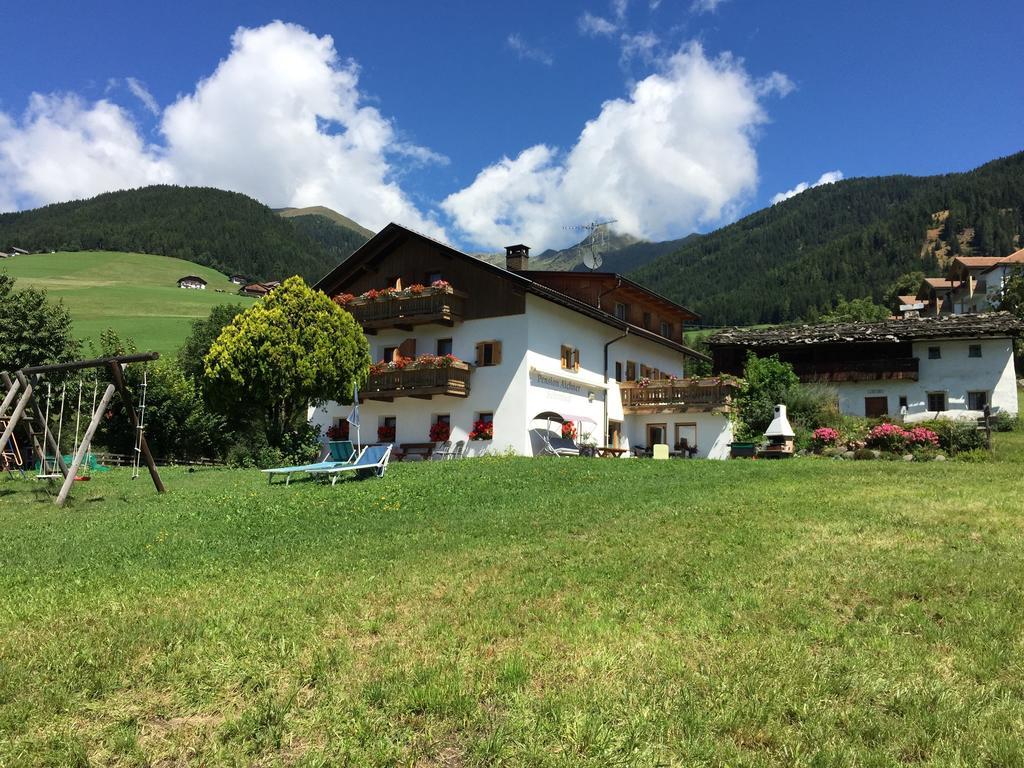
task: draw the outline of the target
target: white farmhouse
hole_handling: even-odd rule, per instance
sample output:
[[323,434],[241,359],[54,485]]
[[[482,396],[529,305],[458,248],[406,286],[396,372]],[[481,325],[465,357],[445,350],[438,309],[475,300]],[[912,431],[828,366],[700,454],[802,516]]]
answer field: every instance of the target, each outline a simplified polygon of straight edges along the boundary
[[208,284],[206,280],[201,277],[194,275],[189,275],[181,278],[177,281],[178,287],[184,289],[205,290]]
[[[529,271],[529,249],[522,245],[508,246],[504,269],[398,225],[389,224],[316,285],[351,312],[368,335],[375,366],[360,393],[361,436],[364,442],[427,443],[434,424],[446,423],[452,441],[467,440],[467,455],[509,451],[531,456],[543,449],[542,433],[551,423],[543,414],[557,414],[572,424],[579,442],[608,448],[607,455],[660,443],[704,457],[726,458],[732,435],[729,408],[733,386],[727,381],[686,379],[688,361],[706,358],[683,344],[684,325],[698,320],[692,312],[616,274]],[[344,429],[350,406],[331,402],[313,412],[312,419],[324,428]]]
[[840,411],[851,415],[873,417],[906,415],[911,421],[927,417],[977,418],[988,405],[993,413],[1018,414],[1012,342],[1024,327],[1010,312],[983,313],[896,319],[875,323],[822,324],[765,329],[723,331],[710,339],[715,371],[741,373],[748,351],[762,357],[774,355],[791,364],[802,381],[827,383],[838,390]]

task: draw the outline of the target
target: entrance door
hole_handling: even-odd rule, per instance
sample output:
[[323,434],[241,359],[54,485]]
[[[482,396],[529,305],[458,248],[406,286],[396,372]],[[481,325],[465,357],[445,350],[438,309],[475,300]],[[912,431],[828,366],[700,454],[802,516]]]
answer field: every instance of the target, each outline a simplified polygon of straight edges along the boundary
[[649,424],[647,427],[647,433],[648,449],[656,444],[668,444],[666,424]]
[[885,396],[879,396],[875,397],[865,397],[865,416],[868,418],[877,418],[888,415],[888,398]]

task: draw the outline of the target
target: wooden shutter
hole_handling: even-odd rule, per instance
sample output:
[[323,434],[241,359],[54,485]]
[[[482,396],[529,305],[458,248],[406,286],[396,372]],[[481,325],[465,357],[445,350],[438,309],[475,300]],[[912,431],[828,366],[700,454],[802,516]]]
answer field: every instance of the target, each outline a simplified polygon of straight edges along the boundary
[[402,342],[397,351],[398,355],[408,358],[415,358],[416,354],[416,338],[408,338]]
[[491,342],[493,346],[492,355],[492,361],[495,366],[501,363],[501,341],[496,341]]
[[483,352],[484,342],[478,342],[476,345],[476,350],[475,365],[479,367],[483,364],[484,357]]
[[580,354],[578,349],[573,349],[572,353],[573,361],[573,370],[578,372],[580,368]]

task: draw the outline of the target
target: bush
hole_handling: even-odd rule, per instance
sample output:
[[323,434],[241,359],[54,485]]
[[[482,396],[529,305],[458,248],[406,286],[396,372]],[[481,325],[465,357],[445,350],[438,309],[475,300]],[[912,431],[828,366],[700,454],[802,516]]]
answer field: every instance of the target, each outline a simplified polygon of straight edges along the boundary
[[919,426],[925,426],[937,434],[940,448],[948,454],[952,456],[970,451],[984,448],[984,435],[977,427],[974,421],[935,420]]
[[860,448],[854,452],[854,460],[873,460],[876,458],[875,453],[873,450],[866,448]]
[[784,397],[788,390],[798,385],[799,381],[791,365],[780,361],[777,356],[759,358],[750,352],[745,363],[743,380],[736,398],[739,416],[738,439],[746,440],[759,438],[771,422],[775,405],[784,402]]
[[993,431],[1000,432],[1009,432],[1018,430],[1020,427],[1020,420],[1006,412],[1002,412],[990,418],[990,425]]
[[907,447],[907,433],[898,425],[890,423],[882,423],[872,428],[867,435],[866,444],[868,448],[892,452],[901,452]]
[[780,402],[786,405],[788,417],[795,428],[801,426],[810,431],[827,426],[831,426],[839,419],[838,394],[834,388],[821,384],[795,384],[786,389]]

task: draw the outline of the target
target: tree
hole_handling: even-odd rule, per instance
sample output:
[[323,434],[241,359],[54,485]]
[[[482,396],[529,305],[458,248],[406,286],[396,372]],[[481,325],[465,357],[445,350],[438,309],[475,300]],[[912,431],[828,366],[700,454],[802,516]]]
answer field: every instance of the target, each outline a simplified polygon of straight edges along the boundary
[[739,415],[741,437],[754,438],[760,436],[767,428],[773,417],[774,405],[784,403],[788,391],[799,384],[799,379],[790,364],[780,361],[777,355],[765,358],[760,358],[750,351],[745,364],[743,380],[736,398]]
[[312,290],[300,277],[293,277],[241,314],[225,327],[206,356],[205,383],[215,403],[244,403],[261,422],[270,445],[279,447],[288,431],[304,421],[308,406],[328,400],[346,401],[350,399],[354,382],[363,383],[371,363],[368,342],[353,317],[321,292]]
[[916,295],[925,277],[924,271],[917,270],[905,273],[889,284],[885,294],[887,299],[894,300],[901,295]]
[[80,345],[72,333],[72,323],[70,315],[62,303],[49,302],[45,291],[32,288],[16,289],[14,280],[5,273],[0,273],[0,371],[10,371],[27,366],[71,361],[78,356]]
[[244,307],[237,304],[224,304],[213,307],[207,317],[193,321],[190,334],[178,352],[178,360],[184,374],[197,383],[201,383],[205,372],[205,358],[222,331],[230,323],[243,311]]
[[820,322],[827,323],[862,322],[875,322],[885,320],[891,316],[890,310],[883,306],[876,304],[869,298],[842,300],[828,313],[821,316]]

